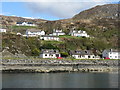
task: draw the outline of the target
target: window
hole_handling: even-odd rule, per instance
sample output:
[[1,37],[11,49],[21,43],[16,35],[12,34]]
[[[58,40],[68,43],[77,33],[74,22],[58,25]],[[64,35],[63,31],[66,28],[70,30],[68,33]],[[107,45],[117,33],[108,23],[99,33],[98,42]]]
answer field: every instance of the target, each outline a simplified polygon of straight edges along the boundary
[[87,53],[87,51],[84,52]]
[[47,56],[47,54],[44,55]]
[[85,57],[85,55],[81,56],[84,57]]
[[56,57],[59,57],[59,54],[56,54]]
[[82,55],[78,56],[81,57],[81,56]]
[[87,57],[90,58],[90,56]]
[[114,57],[117,58],[117,56]]

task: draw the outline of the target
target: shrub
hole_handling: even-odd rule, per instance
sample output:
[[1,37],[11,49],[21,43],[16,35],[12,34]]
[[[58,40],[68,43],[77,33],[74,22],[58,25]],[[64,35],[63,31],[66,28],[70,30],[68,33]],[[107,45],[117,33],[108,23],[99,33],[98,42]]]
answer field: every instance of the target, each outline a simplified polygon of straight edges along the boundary
[[63,57],[68,57],[70,55],[66,52],[60,52],[62,58]]
[[32,56],[39,56],[40,52],[41,51],[37,48],[34,48],[32,51]]

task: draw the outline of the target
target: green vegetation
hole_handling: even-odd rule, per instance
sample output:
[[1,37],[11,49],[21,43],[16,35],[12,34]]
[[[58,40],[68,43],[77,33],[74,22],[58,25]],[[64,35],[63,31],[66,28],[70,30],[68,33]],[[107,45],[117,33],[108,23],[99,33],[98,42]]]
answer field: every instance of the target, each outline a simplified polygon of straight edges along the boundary
[[[107,39],[101,38],[102,39],[94,38],[83,38],[79,37],[73,38],[70,36],[59,36],[61,37],[61,41],[47,41],[41,40],[38,38],[33,37],[25,38],[27,37],[18,36],[14,34],[3,34],[2,42],[3,50],[5,47],[9,47],[9,51],[14,54],[19,52],[20,51],[24,54],[28,56],[39,56],[40,50],[43,49],[56,49],[60,50],[60,51],[62,55],[62,56],[67,57],[68,55],[68,51],[71,50],[78,50],[83,49],[81,50],[87,49],[89,50],[96,49],[100,52],[97,54],[101,54],[99,53],[103,51],[102,50],[109,48],[115,47],[111,41],[111,43],[106,40]],[[63,38],[64,37],[66,38]]]
[[34,28],[38,28],[35,26],[13,26],[10,28],[15,29],[23,29]]
[[52,45],[56,44],[60,44],[65,42],[61,41],[44,41],[43,39],[42,43],[46,44],[44,43],[54,44]]
[[85,37],[79,37],[67,35],[58,36],[61,38],[74,39],[80,39]]
[[[71,50],[82,50],[86,49],[91,50],[95,50],[95,49],[99,51],[97,54],[101,55],[99,54],[103,51],[101,50],[112,48],[120,48],[120,42],[118,42],[120,35],[118,26],[118,22],[120,22],[116,16],[115,13],[119,12],[117,11],[118,5],[113,4],[109,4],[111,5],[100,6],[84,11],[76,15],[72,18],[64,20],[51,21],[37,20],[30,20],[18,17],[13,17],[3,16],[1,17],[2,21],[2,28],[6,28],[7,30],[8,31],[13,33],[3,34],[2,41],[2,49],[8,47],[10,52],[14,54],[20,52],[28,56],[38,56],[40,52],[41,49],[59,49],[62,55],[66,57],[68,55],[68,51]],[[25,34],[25,31],[31,28],[40,29],[45,31],[47,35],[53,32],[53,29],[61,29],[68,35],[61,36],[59,36],[61,41],[47,41],[39,40],[39,38],[27,38],[20,36],[14,35],[18,32]],[[90,37],[91,38],[79,37],[75,37],[69,36],[68,34],[72,28],[75,28],[77,30],[82,30],[87,32]],[[16,22],[20,22],[19,21],[33,22],[39,26],[14,26]],[[104,10],[107,8],[107,12]],[[106,7],[110,7],[112,8],[108,8]],[[97,11],[101,11],[100,13]]]
[[39,56],[40,52],[41,51],[37,48],[34,48],[32,51],[32,56]]
[[66,52],[60,52],[62,58],[63,57],[68,57],[70,55]]
[[35,28],[38,29],[38,27],[36,26],[9,26],[9,28],[8,26],[9,30],[16,33],[19,32],[23,34],[24,34],[27,29]]
[[56,46],[49,43],[46,43],[44,44],[39,48],[44,49],[58,49]]
[[[18,60],[25,59],[38,60],[56,60],[53,58],[41,58],[38,56],[27,56],[29,57],[24,58],[26,57],[22,58],[12,57],[4,57],[1,59],[9,60],[7,59],[12,60]],[[71,57],[67,58],[63,58],[59,60],[68,60],[66,61],[70,60],[74,61],[79,60],[96,60],[94,59],[75,59]],[[98,59],[101,60],[106,60],[104,61],[113,60],[120,60],[120,59]]]

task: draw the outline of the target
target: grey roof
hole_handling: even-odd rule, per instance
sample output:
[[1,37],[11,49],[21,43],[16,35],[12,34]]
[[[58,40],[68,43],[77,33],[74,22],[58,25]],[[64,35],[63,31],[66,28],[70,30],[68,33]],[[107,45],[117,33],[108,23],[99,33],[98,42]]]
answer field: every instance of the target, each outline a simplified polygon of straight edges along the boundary
[[22,24],[24,22],[18,22],[15,24]]
[[43,53],[46,54],[59,54],[59,51],[54,49],[42,49],[41,52],[42,55]]
[[31,22],[27,22],[27,24],[34,24]]
[[106,49],[107,52],[120,52],[120,50],[116,49]]
[[[15,24],[22,24],[24,22],[18,22]],[[34,24],[31,22],[25,22],[28,24]]]
[[71,51],[69,52],[73,55],[93,55],[93,52],[90,50],[77,50],[75,51]]

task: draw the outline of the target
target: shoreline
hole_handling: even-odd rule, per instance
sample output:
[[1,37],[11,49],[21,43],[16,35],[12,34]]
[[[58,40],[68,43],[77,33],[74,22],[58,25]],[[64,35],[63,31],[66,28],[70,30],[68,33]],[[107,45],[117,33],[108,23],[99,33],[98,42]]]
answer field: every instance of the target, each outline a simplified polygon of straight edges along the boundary
[[[22,72],[29,73],[51,73],[66,72],[70,72],[68,73],[73,72],[117,72],[119,71],[118,64],[118,60],[77,60],[73,61],[65,60],[38,60],[40,61],[36,60],[37,61],[33,60],[26,60],[22,59],[20,60],[1,60],[3,61],[2,64],[2,69],[0,71],[5,72],[14,73],[12,72],[20,73],[24,73]],[[17,61],[19,62],[16,62]]]
[[59,69],[51,69],[53,70],[49,69],[42,70],[40,69],[13,69],[9,68],[11,69],[6,69],[2,70],[2,73],[55,73],[66,72],[70,73],[71,72],[102,72],[100,73],[105,72],[111,72],[115,73],[113,72],[118,73],[118,68],[88,68],[76,69],[72,70],[66,69],[63,70]]

